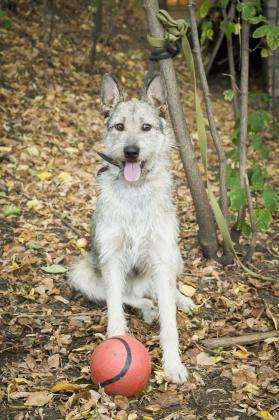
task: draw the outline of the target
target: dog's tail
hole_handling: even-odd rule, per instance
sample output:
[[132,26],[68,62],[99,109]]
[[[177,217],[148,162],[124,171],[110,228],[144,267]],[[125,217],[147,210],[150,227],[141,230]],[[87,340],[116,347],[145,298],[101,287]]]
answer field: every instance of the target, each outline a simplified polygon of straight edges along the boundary
[[104,289],[102,282],[101,276],[97,273],[95,261],[95,257],[91,253],[87,253],[76,262],[70,269],[68,275],[68,280],[72,287],[76,290],[80,292],[91,300],[105,300]]

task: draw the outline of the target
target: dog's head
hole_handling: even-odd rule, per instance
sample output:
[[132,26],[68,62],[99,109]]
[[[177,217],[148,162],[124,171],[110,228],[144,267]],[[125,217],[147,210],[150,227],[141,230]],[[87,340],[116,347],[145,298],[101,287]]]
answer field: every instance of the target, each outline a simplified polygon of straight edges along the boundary
[[166,105],[165,90],[158,74],[144,87],[140,100],[135,100],[125,101],[123,94],[116,80],[109,75],[105,75],[103,79],[101,94],[101,99],[105,110],[106,122],[106,127],[104,133],[104,142],[106,145],[108,154],[123,170],[123,175],[127,182],[135,182],[146,175],[156,162],[164,157],[169,148],[166,121],[161,115],[162,108]]

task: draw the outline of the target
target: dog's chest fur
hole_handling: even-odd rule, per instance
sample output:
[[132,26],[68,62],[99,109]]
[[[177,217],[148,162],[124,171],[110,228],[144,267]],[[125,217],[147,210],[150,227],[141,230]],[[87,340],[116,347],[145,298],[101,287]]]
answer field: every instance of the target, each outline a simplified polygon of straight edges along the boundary
[[93,223],[93,240],[101,264],[116,256],[120,258],[127,274],[131,273],[136,275],[143,274],[148,270],[150,262],[150,252],[156,248],[156,244],[163,240],[164,233],[168,237],[173,236],[174,241],[176,236],[176,219],[175,212],[171,197],[171,179],[169,174],[166,170],[162,170],[155,174],[140,185],[132,186],[126,183],[121,176],[116,179],[108,172],[102,174],[99,179],[100,189],[100,195],[98,201]]

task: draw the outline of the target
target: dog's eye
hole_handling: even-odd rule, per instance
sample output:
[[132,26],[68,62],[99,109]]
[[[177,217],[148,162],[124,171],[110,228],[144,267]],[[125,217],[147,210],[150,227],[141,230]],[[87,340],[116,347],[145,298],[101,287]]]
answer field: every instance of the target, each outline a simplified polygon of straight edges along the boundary
[[115,125],[116,130],[119,131],[123,131],[124,129],[124,124],[120,123],[119,123]]
[[142,130],[146,132],[151,130],[152,126],[149,124],[146,123],[142,125]]

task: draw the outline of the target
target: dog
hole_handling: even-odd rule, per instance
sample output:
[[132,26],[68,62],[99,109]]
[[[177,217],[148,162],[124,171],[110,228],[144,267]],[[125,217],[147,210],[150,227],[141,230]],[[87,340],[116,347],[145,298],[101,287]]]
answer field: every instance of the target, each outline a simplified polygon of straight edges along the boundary
[[176,286],[176,279],[182,272],[183,266],[177,239],[178,225],[175,208],[171,194],[172,184],[169,159],[171,143],[170,130],[165,119],[160,114],[166,103],[165,89],[158,74],[142,90],[141,99],[125,101],[117,80],[106,74],[102,81],[101,100],[105,110],[105,126],[103,138],[107,154],[101,154],[109,163],[97,177],[99,193],[95,212],[92,219],[92,249],[73,266],[69,273],[69,280],[73,288],[81,292],[91,300],[106,301],[108,318],[107,337],[120,336],[127,333],[127,325],[123,308],[123,304],[139,309],[142,313],[145,322],[150,323],[159,316],[160,326],[160,341],[163,352],[163,368],[168,379],[176,384],[187,381],[188,373],[180,358],[178,333],[176,319],[176,307],[188,313],[196,306],[191,299],[182,295]]

